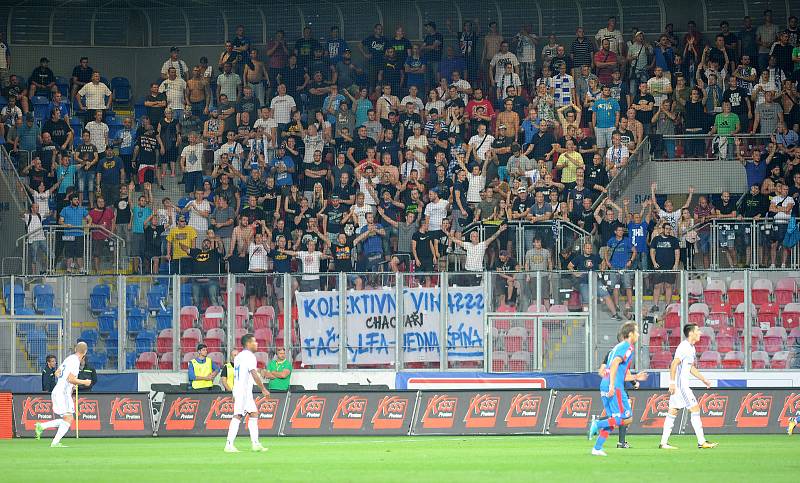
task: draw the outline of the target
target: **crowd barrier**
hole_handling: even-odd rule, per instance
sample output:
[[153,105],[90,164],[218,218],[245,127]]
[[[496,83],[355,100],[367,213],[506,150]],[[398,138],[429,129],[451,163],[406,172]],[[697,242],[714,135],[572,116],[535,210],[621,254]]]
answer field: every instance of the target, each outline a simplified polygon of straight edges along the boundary
[[[604,415],[599,390],[508,390],[398,391],[327,391],[272,393],[268,397],[257,396],[260,434],[270,436],[335,435],[584,435],[593,418]],[[98,394],[81,395],[79,403],[80,415],[79,427],[81,436],[98,437],[123,436],[225,436],[232,415],[233,403],[231,395],[219,392],[164,393],[161,404],[153,404],[154,398],[162,393]],[[777,434],[785,432],[790,417],[800,414],[800,390],[789,388],[714,388],[707,390],[695,390],[706,434]],[[629,434],[660,434],[668,407],[669,395],[667,390],[629,390],[634,418]],[[49,396],[41,394],[13,394],[14,431],[17,437],[33,437],[35,424],[53,419]],[[683,411],[676,426],[678,434],[691,433],[688,411]]]

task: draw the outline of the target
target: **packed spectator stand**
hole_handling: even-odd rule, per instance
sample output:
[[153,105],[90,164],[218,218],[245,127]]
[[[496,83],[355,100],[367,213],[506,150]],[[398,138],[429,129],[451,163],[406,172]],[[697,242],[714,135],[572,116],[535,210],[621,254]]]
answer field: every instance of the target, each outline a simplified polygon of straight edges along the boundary
[[[800,300],[797,293],[797,201],[800,194],[800,93],[800,27],[796,16],[777,26],[767,10],[760,17],[726,20],[707,33],[691,22],[679,37],[668,24],[663,32],[620,32],[614,16],[597,33],[578,28],[572,43],[536,33],[526,24],[512,35],[501,35],[496,21],[426,22],[419,39],[409,40],[400,24],[376,24],[371,36],[354,43],[339,27],[305,26],[299,39],[288,39],[282,30],[258,48],[241,25],[227,41],[198,59],[184,58],[176,45],[146,87],[92,67],[91,58],[81,58],[71,73],[51,71],[45,48],[37,68],[25,77],[8,66],[14,49],[0,36],[0,133],[5,144],[2,162],[16,171],[19,195],[28,199],[20,276],[2,278],[4,312],[33,319],[15,325],[22,356],[13,361],[17,373],[38,368],[61,335],[56,318],[71,320],[65,333],[90,344],[89,362],[98,369],[184,369],[202,341],[218,365],[243,332],[256,334],[259,364],[266,364],[277,347],[288,346],[296,367],[385,369],[590,370],[600,348],[614,343],[620,319],[633,319],[651,324],[636,360],[638,368],[667,369],[685,321],[703,326],[698,366],[708,369],[786,369],[800,365]],[[397,362],[386,365],[304,365],[295,292],[444,287],[478,286],[488,290],[487,362]],[[716,192],[659,195],[660,178],[641,201],[619,195],[643,162],[740,162],[748,188],[734,193],[721,179]]]

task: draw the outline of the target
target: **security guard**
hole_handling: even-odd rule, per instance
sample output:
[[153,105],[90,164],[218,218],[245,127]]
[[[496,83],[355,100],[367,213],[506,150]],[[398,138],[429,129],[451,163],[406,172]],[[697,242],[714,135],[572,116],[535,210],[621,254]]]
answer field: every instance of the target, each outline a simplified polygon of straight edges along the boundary
[[222,368],[220,381],[225,391],[232,392],[234,385],[234,370],[233,361],[238,354],[239,354],[239,350],[233,349],[230,355],[229,362],[225,363]]
[[213,382],[219,371],[219,367],[208,356],[208,347],[204,344],[199,344],[197,347],[198,356],[190,361],[188,368],[188,376],[193,390],[212,390],[214,386]]

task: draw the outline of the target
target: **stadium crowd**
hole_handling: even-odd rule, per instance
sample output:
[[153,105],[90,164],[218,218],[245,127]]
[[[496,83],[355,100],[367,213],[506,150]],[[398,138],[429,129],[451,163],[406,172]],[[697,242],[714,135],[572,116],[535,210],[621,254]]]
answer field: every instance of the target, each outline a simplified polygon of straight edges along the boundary
[[[182,60],[179,47],[173,47],[144,99],[141,117],[125,117],[113,133],[106,122],[116,104],[113,92],[85,56],[73,70],[66,96],[44,57],[25,83],[10,71],[11,50],[0,42],[0,80],[7,105],[1,109],[0,135],[19,167],[33,205],[25,215],[32,260],[41,268],[46,256],[64,257],[66,271],[82,270],[84,229],[65,230],[59,237],[58,254],[48,254],[40,227],[57,224],[69,227],[103,226],[91,232],[95,271],[113,248],[113,233],[125,241],[136,271],[157,273],[166,261],[172,273],[193,274],[287,272],[494,270],[498,271],[607,268],[672,268],[709,265],[708,219],[772,217],[779,228],[766,240],[768,263],[787,263],[781,242],[800,195],[800,150],[797,146],[800,117],[800,28],[794,15],[785,27],[774,24],[769,10],[756,26],[748,16],[735,34],[726,20],[715,33],[701,33],[692,21],[680,40],[670,25],[654,36],[638,31],[626,39],[613,18],[595,34],[578,27],[572,44],[564,45],[553,35],[540,39],[525,26],[510,39],[500,35],[494,22],[485,27],[467,20],[459,32],[427,22],[422,43],[408,40],[401,25],[389,33],[378,23],[372,35],[351,47],[334,26],[323,41],[309,27],[292,43],[279,30],[263,50],[255,48],[241,25],[218,57]],[[714,148],[742,161],[750,188],[739,204],[727,192],[688,197],[681,209],[656,197],[657,184],[641,211],[631,212],[629,200],[604,198],[610,180],[624,170],[647,135],[655,156],[702,158]],[[591,234],[592,243],[556,254],[552,222],[561,220]],[[514,260],[516,221],[532,224],[524,233],[524,260]],[[766,136],[748,144],[725,137],[743,132]],[[671,138],[680,133],[717,135],[722,141]],[[47,97],[46,119],[37,119],[33,100]],[[748,260],[738,249],[726,251],[730,267]],[[301,289],[319,288],[318,281],[302,280]],[[182,193],[164,189],[182,183]],[[476,228],[476,223],[484,225],[485,241]]]

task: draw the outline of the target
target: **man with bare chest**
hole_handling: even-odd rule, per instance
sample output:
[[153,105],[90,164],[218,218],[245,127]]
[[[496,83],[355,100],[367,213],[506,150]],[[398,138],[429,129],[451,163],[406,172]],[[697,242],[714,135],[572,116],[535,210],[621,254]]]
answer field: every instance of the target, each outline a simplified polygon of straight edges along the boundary
[[246,215],[240,216],[239,225],[234,228],[232,233],[230,246],[227,256],[229,263],[229,271],[232,273],[244,273],[248,271],[249,262],[248,257],[248,252],[249,246],[254,237],[255,229],[255,225],[251,225]]
[[204,77],[199,66],[193,67],[193,75],[187,82],[187,88],[192,114],[204,119],[208,116],[210,103],[212,98],[208,79]]
[[264,62],[258,59],[258,49],[250,49],[250,63],[244,66],[244,82],[250,85],[253,89],[254,95],[259,101],[261,105],[265,105],[265,96],[266,88],[265,83],[269,83],[267,74]]

